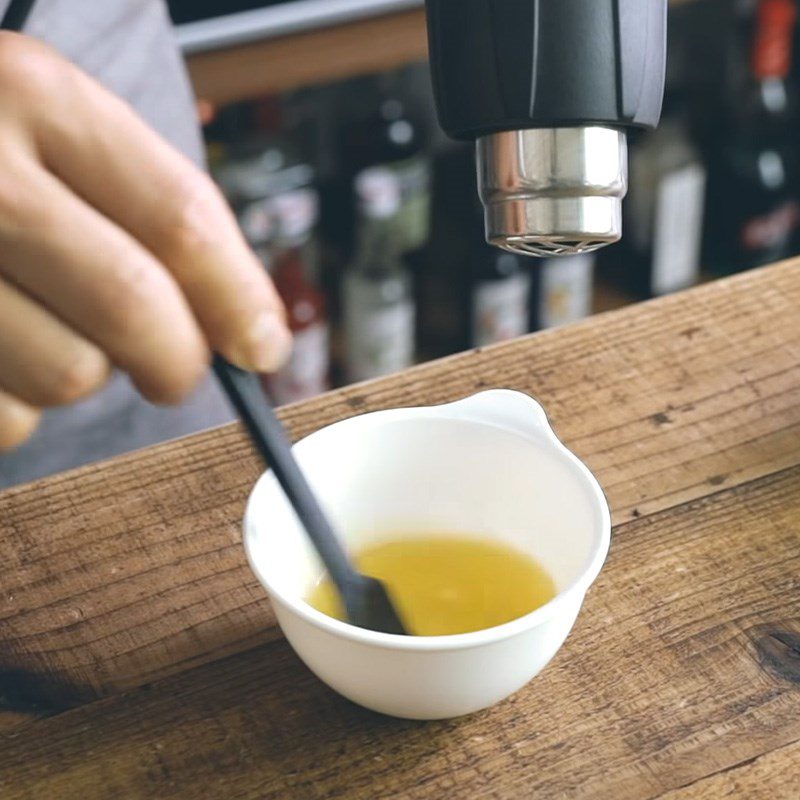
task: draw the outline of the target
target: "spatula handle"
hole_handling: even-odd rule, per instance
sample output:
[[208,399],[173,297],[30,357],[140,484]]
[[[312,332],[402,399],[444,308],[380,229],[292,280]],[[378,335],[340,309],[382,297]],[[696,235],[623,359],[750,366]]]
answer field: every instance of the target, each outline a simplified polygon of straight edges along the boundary
[[359,577],[352,568],[339,540],[293,456],[290,443],[282,425],[264,394],[256,374],[243,371],[215,353],[213,361],[213,369],[225,392],[247,428],[251,438],[266,463],[272,470],[336,585],[341,588]]

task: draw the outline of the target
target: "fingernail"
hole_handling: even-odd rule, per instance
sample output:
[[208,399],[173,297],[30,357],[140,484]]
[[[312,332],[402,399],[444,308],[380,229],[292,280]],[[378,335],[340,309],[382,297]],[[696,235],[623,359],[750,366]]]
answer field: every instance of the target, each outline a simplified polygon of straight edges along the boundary
[[280,368],[286,361],[291,353],[292,345],[292,337],[285,324],[275,312],[263,312],[256,319],[249,329],[246,339],[239,351],[241,365],[258,372],[272,372]]

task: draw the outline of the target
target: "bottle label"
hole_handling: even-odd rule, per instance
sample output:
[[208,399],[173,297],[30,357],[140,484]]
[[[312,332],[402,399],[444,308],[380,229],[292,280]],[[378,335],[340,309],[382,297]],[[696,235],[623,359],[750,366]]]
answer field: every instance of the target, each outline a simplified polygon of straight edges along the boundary
[[658,186],[656,199],[650,291],[655,295],[665,294],[694,284],[698,277],[706,174],[702,166],[696,162],[665,175]]
[[395,216],[400,208],[401,200],[399,181],[398,177],[394,171],[388,167],[382,166],[376,166],[364,170],[357,175],[354,182],[355,191],[362,216],[371,219],[385,219]]
[[380,168],[372,167],[355,177],[358,185],[362,175],[378,169],[389,170],[395,176],[399,193],[399,205],[395,212],[398,231],[398,242],[401,252],[408,252],[422,247],[428,241],[430,226],[431,202],[431,172],[429,160],[423,156],[416,156],[406,160],[384,165]]
[[271,207],[271,198],[264,198],[248,203],[240,208],[238,214],[238,222],[247,241],[253,246],[260,246],[270,241],[275,230],[275,222]]
[[769,212],[748,220],[741,230],[741,243],[746,250],[753,252],[761,250],[779,250],[787,247],[793,234],[800,222],[800,202],[793,200],[788,200]]
[[265,376],[264,383],[275,405],[297,402],[320,394],[328,389],[329,355],[329,331],[326,323],[317,323],[295,333],[292,352],[288,361],[281,370],[274,374]]
[[413,302],[407,301],[383,308],[369,309],[353,315],[349,319],[347,342],[348,377],[352,381],[361,381],[393,373],[406,368],[412,364],[414,355],[415,308]]
[[401,198],[401,205],[399,215],[399,222],[401,230],[401,247],[405,253],[422,247],[427,241],[429,236],[431,208],[431,173],[429,160],[424,157],[416,157],[393,165],[399,179]]
[[478,347],[518,337],[528,332],[529,326],[529,303],[531,280],[531,274],[526,271],[501,280],[480,282],[475,286],[473,298],[473,326],[472,337],[473,345]]
[[306,187],[296,189],[278,194],[271,199],[270,208],[275,221],[275,238],[287,241],[299,241],[307,238],[318,221],[319,213],[319,199],[317,190]]
[[288,241],[300,241],[308,237],[318,221],[319,211],[319,199],[315,189],[303,187],[253,201],[242,206],[238,213],[238,220],[245,237],[252,246],[264,246],[277,240]]
[[539,327],[544,328],[554,327],[578,321],[591,314],[594,256],[588,253],[545,260],[540,267],[540,286],[538,316]]

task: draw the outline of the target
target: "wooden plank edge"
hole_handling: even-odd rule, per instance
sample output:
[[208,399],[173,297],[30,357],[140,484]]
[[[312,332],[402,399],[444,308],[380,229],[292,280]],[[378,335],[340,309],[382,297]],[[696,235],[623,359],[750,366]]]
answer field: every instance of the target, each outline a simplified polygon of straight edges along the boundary
[[186,62],[196,96],[216,104],[224,104],[314,85],[326,84],[362,75],[388,70],[427,58],[427,33],[424,9],[414,9],[288,36],[274,38],[189,56]]

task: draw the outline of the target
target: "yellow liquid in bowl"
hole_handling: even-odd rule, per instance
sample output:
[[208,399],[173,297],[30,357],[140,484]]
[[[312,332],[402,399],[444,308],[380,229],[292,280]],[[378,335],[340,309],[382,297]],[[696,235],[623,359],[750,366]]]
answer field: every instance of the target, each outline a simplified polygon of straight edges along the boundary
[[[383,581],[404,623],[412,634],[426,636],[466,633],[496,626],[525,615],[551,600],[557,593],[553,580],[540,564],[528,555],[503,544],[483,539],[437,535],[399,538],[369,546],[354,555],[358,571]],[[306,599],[312,607],[333,618],[345,620],[338,594],[327,577],[323,576]]]

